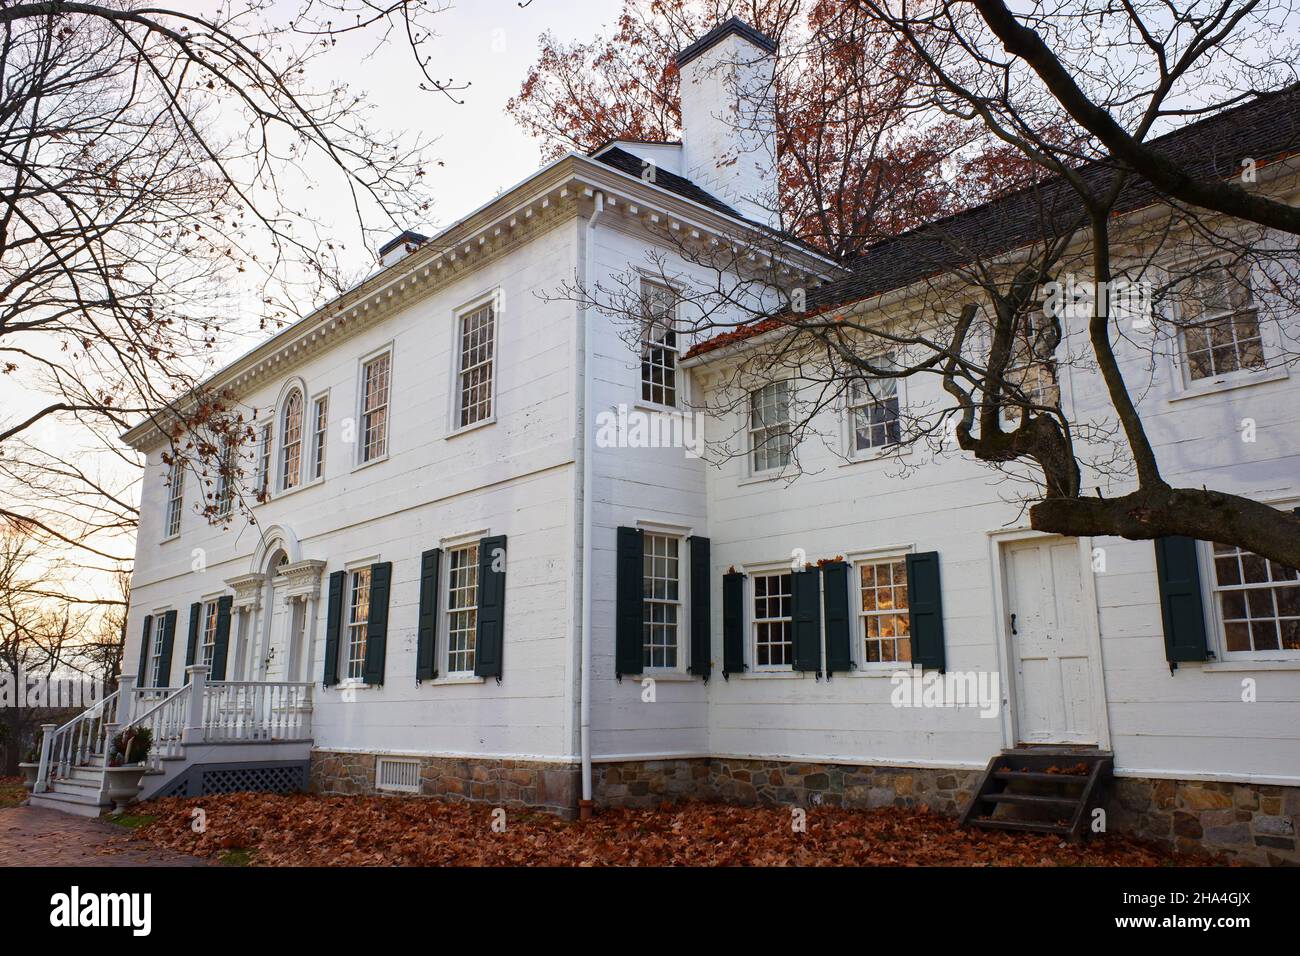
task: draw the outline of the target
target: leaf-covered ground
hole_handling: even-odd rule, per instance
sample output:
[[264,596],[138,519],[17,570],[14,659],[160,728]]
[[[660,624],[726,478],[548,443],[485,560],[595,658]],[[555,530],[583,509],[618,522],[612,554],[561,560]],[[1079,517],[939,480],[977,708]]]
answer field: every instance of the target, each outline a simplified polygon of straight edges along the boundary
[[24,786],[22,777],[8,777],[0,776],[0,808],[18,806],[26,797],[26,790]]
[[[790,808],[748,808],[696,802],[647,810],[602,810],[588,823],[569,823],[543,813],[506,810],[504,831],[493,831],[493,807],[480,804],[449,804],[429,799],[300,795],[232,794],[220,796],[159,800],[138,808],[138,813],[158,816],[137,833],[156,844],[195,855],[262,866],[454,865],[459,866],[656,866],[817,865],[840,866],[930,865],[949,866],[1150,866],[1205,863],[1209,860],[1179,856],[1139,841],[1108,834],[1077,847],[1046,836],[960,829],[952,819],[923,811],[888,809],[868,811],[813,808],[807,811],[805,832],[794,832]],[[204,833],[195,832],[196,809],[203,810]]]

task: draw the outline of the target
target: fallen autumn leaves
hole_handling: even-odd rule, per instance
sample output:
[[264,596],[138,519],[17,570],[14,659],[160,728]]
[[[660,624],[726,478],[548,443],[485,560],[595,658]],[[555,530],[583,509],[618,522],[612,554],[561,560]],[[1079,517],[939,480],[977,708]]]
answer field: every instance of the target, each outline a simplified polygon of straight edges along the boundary
[[[737,866],[827,865],[832,866],[934,865],[943,866],[1147,866],[1206,863],[1211,861],[1174,855],[1147,843],[1107,834],[1084,846],[1062,845],[1059,839],[1040,835],[962,830],[954,820],[932,813],[891,808],[871,811],[809,808],[806,833],[792,832],[790,808],[749,808],[695,802],[646,810],[602,810],[590,823],[570,823],[542,813],[508,809],[504,833],[492,831],[492,806],[409,798],[242,794],[160,800],[136,808],[139,814],[156,814],[158,819],[138,832],[153,843],[204,857],[219,857],[233,850],[250,850],[253,865],[360,866],[370,865],[539,866]],[[205,812],[206,832],[193,832],[194,807]]]

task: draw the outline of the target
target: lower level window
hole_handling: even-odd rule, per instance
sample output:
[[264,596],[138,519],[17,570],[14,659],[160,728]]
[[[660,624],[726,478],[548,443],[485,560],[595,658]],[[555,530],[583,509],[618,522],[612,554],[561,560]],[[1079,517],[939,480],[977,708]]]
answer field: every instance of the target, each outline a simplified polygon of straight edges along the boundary
[[754,604],[753,623],[754,661],[756,669],[779,669],[791,667],[793,660],[792,605],[792,575],[788,572],[758,573],[753,576],[753,594]]
[[448,674],[473,674],[475,665],[477,622],[478,546],[474,544],[450,550],[448,557],[448,598],[447,602]]
[[643,666],[677,668],[681,610],[680,565],[680,539],[673,536],[646,534],[644,538]]
[[370,599],[371,571],[368,566],[350,572],[350,580],[348,610],[347,677],[351,680],[363,680]]
[[206,603],[204,607],[203,628],[200,663],[210,668],[214,659],[217,627],[218,605],[216,601]]
[[163,615],[155,615],[152,622],[153,631],[150,646],[150,657],[149,672],[151,680],[151,686],[156,687],[165,686],[170,675],[161,673],[165,633],[165,619]]
[[1277,651],[1300,651],[1300,572],[1232,545],[1214,543],[1213,550],[1215,599],[1223,629],[1224,648],[1229,654]]
[[863,658],[864,663],[910,662],[911,656],[906,567],[905,559],[898,559],[864,562],[857,565],[860,622],[863,639]]

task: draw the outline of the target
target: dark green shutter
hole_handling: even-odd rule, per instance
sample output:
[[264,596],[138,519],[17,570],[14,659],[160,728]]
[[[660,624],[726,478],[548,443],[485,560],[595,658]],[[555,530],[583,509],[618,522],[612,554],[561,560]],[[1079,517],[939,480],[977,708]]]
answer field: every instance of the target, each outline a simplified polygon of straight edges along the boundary
[[846,672],[852,668],[849,603],[849,582],[848,565],[843,562],[833,562],[823,566],[824,600],[827,662],[826,671],[828,677],[835,672]]
[[792,616],[793,670],[813,672],[819,675],[821,670],[820,585],[820,570],[814,567],[792,573]]
[[323,673],[323,685],[327,687],[338,683],[338,667],[344,595],[347,574],[344,570],[330,573],[329,579],[326,632]]
[[935,669],[943,673],[946,666],[943,614],[938,551],[907,554],[906,560],[912,663],[924,669]]
[[700,536],[691,536],[689,540],[690,548],[690,656],[689,673],[703,677],[706,683],[711,675],[711,656],[710,539]]
[[391,561],[371,564],[371,574],[365,656],[363,666],[363,682],[372,685],[382,685],[384,681],[388,617],[391,583]]
[[506,535],[483,537],[479,543],[478,598],[475,661],[475,676],[501,678],[503,670],[503,654],[506,576]]
[[616,634],[615,661],[616,679],[626,674],[640,674],[643,670],[644,614],[643,607],[644,593],[643,535],[640,529],[629,527],[618,527],[616,541]]
[[229,595],[222,595],[217,602],[217,618],[213,657],[210,674],[210,679],[216,681],[225,681],[226,673],[233,601],[233,597]]
[[1167,658],[1171,665],[1185,661],[1204,661],[1210,656],[1207,642],[1196,540],[1188,537],[1171,536],[1154,539],[1161,611]]
[[723,679],[728,679],[731,674],[745,671],[744,654],[744,574],[737,572],[730,572],[723,575]]
[[150,642],[153,619],[152,615],[146,615],[143,624],[141,646],[137,678],[137,687],[145,687],[149,678],[148,668],[150,653]]
[[[160,686],[171,686],[170,677],[178,613],[175,609],[163,613],[160,625],[164,627],[159,673]],[[184,683],[183,679],[178,683]]]
[[436,663],[436,638],[438,607],[438,585],[441,549],[436,548],[424,552],[421,557],[420,589],[419,594],[417,638],[416,682],[435,679],[438,675]]
[[190,605],[188,629],[188,637],[185,664],[187,668],[195,664],[203,607],[202,604],[197,602]]

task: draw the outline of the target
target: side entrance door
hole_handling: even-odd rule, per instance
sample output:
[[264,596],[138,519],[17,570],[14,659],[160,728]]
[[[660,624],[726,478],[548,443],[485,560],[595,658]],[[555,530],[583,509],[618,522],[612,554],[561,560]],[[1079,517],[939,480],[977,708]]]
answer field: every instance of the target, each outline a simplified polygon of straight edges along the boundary
[[1095,612],[1089,605],[1083,575],[1090,572],[1084,568],[1076,538],[1052,538],[1010,542],[1003,546],[1006,622],[1017,701],[1017,743],[1097,745],[1099,734],[1094,697],[1098,662],[1094,657],[1091,626],[1087,616]]

